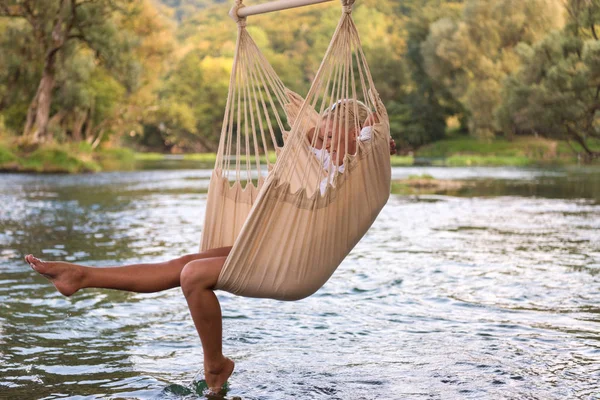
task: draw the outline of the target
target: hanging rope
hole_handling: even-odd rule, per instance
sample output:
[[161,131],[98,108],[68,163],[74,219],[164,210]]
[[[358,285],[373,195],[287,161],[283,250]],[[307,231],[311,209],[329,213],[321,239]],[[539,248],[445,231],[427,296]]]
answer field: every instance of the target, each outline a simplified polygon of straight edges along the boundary
[[[348,253],[367,231],[388,199],[390,186],[389,123],[386,112],[376,91],[352,16],[353,0],[342,0],[342,16],[305,100],[286,88],[246,30],[246,20],[237,15],[242,3],[238,0],[230,13],[238,26],[238,37],[217,159],[209,188],[201,250],[218,247],[233,246],[219,277],[217,288],[244,296],[294,300],[310,295],[323,285]],[[277,152],[277,161],[273,167],[268,160],[269,151]],[[283,136],[285,143],[282,150],[276,141]],[[260,162],[261,156],[266,156],[266,170]]]

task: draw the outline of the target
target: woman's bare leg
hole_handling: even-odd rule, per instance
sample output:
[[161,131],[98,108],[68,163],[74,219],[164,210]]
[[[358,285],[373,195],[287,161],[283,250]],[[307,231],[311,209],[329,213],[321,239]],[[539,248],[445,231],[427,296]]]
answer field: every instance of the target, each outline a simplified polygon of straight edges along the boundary
[[24,259],[39,273],[48,278],[63,295],[69,296],[82,288],[90,287],[114,289],[137,292],[154,292],[181,286],[187,301],[195,326],[200,337],[204,353],[205,380],[212,391],[218,391],[233,372],[234,362],[222,354],[222,317],[220,305],[213,290],[231,247],[226,247],[195,254],[186,255],[166,262],[147,264],[134,264],[118,267],[90,267],[63,262],[44,262],[28,254]]
[[182,269],[180,281],[182,289],[187,301],[191,314],[202,344],[204,356],[205,379],[211,391],[218,392],[221,387],[227,380],[234,370],[234,362],[223,355],[222,350],[222,316],[219,302],[213,290],[216,284],[222,268],[227,257],[214,257],[201,259],[190,262]]
[[226,246],[225,248],[212,249],[205,252],[190,254],[164,262],[156,263],[134,264],[118,267],[91,267],[63,262],[48,262],[42,261],[30,255],[26,256],[25,260],[31,265],[33,269],[50,280],[63,295],[70,296],[80,289],[94,287],[144,293],[155,292],[165,290],[179,286],[181,272],[185,265],[194,260],[207,258],[227,256],[231,248]]

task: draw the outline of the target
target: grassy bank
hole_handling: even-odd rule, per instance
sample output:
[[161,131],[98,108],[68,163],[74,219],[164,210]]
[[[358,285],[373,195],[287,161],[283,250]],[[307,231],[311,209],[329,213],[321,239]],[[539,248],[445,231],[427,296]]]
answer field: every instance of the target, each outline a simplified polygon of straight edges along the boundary
[[[414,156],[391,156],[391,166],[409,166],[416,162],[445,166],[524,166],[547,165],[574,165],[580,161],[567,143],[532,137],[520,137],[511,141],[500,139],[489,142],[482,142],[469,137],[460,137],[436,142],[418,149]],[[216,153],[202,153],[175,155],[156,153],[135,153],[131,150],[122,148],[92,149],[88,143],[50,144],[26,150],[7,140],[0,140],[0,171],[31,172],[51,172],[68,173],[91,172],[106,170],[129,170],[134,169],[136,161],[156,161],[178,159],[197,162],[209,167],[216,162]],[[268,157],[271,162],[275,162],[275,153],[270,153]],[[260,161],[265,164],[265,156]]]
[[[520,166],[577,164],[580,160],[567,143],[535,137],[519,137],[512,140],[498,139],[488,142],[483,142],[470,137],[457,138],[439,141],[420,148],[416,153],[416,158],[429,159],[433,165],[458,166]],[[583,154],[582,148],[575,148],[575,149]],[[600,146],[600,143],[592,145]]]
[[[157,161],[173,159],[179,159],[197,162],[211,167],[216,161],[216,153],[197,153],[178,155],[155,153],[136,153],[129,149],[119,148],[98,149],[94,150],[86,143],[56,144],[49,144],[33,149],[26,150],[6,141],[0,141],[0,171],[9,172],[69,173],[97,172],[104,170],[130,170],[134,168],[136,161]],[[413,165],[413,157],[406,157],[394,156],[391,160],[392,165],[396,166]],[[273,164],[277,159],[274,153],[269,153],[269,159]],[[266,160],[263,155],[261,162],[265,164]]]
[[[499,139],[488,142],[483,142],[471,137],[460,137],[432,143],[417,150],[414,156],[391,156],[391,166],[409,166],[418,163],[425,163],[442,166],[514,166],[518,167],[542,165],[574,165],[580,162],[576,155],[567,143],[535,137],[518,137],[513,140]],[[181,155],[182,159],[209,164],[214,164],[217,155],[210,153],[204,154],[189,154]],[[135,157],[139,160],[161,160],[170,158],[174,156],[155,153],[136,153]],[[275,162],[275,156],[273,152],[269,156],[271,162]],[[583,154],[582,148],[575,148],[575,149]],[[264,158],[260,161],[265,162]],[[600,142],[598,146],[600,150]]]
[[114,167],[113,169],[132,169],[135,161],[134,152],[127,149],[99,149],[93,150],[88,143],[58,144],[52,144],[26,149],[8,141],[0,141],[0,171],[17,172],[69,173],[95,172]]
[[[210,164],[214,164],[216,160],[216,154],[212,153],[198,153],[175,155],[156,153],[135,153],[135,160],[144,161],[156,161],[172,159],[176,158],[185,160],[196,161],[200,163]],[[391,162],[392,166],[405,166],[414,164],[414,157],[410,156],[391,156]],[[275,163],[276,159],[275,153],[271,152],[269,155],[269,159],[271,163]],[[265,157],[261,156],[261,163],[265,163]]]

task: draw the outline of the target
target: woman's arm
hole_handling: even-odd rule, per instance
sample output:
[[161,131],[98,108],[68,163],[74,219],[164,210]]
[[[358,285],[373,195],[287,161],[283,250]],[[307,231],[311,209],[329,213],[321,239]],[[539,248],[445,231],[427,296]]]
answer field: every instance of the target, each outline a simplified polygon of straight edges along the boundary
[[377,114],[378,113],[371,113],[367,118],[364,123],[363,127],[372,126],[377,123],[379,123],[379,118]]
[[[372,126],[377,123],[379,123],[379,118],[377,114],[378,113],[371,113],[367,119],[365,121],[363,128]],[[396,144],[393,138],[390,135],[390,155],[393,155],[397,154]]]
[[[322,133],[315,138],[316,132],[316,127],[313,127],[308,130],[306,134],[306,138],[308,142],[309,145],[317,149],[322,149],[323,147],[323,140]],[[322,127],[321,126],[320,131],[322,132],[324,128]]]

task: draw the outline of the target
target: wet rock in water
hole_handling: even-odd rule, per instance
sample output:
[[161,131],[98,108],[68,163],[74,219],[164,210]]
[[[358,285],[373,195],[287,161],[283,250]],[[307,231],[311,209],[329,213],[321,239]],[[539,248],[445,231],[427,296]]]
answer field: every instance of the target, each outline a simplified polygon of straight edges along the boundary
[[472,185],[474,183],[460,180],[442,180],[436,179],[428,175],[424,175],[420,176],[412,176],[406,179],[392,181],[392,193],[399,194],[424,194],[447,193],[454,193]]
[[407,185],[413,188],[424,189],[449,190],[457,190],[462,188],[468,184],[462,181],[448,180],[424,179],[417,179],[413,180],[406,180]]

